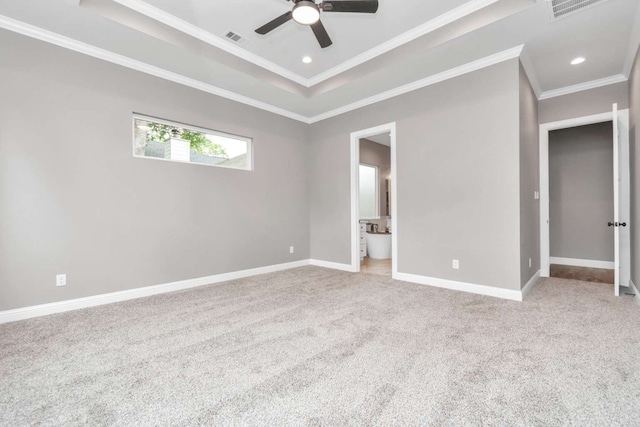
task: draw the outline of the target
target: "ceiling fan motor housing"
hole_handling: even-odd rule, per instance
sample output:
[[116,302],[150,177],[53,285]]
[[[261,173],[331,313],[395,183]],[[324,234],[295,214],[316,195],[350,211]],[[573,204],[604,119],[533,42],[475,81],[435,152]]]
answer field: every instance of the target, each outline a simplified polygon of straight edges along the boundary
[[313,32],[322,49],[332,45],[331,39],[328,34],[320,19],[320,12],[367,13],[371,14],[377,12],[378,8],[378,0],[327,0],[317,3],[313,0],[286,0],[295,4],[292,9],[255,30],[257,34],[265,35],[284,24],[292,20],[300,24],[309,26]]
[[293,19],[298,23],[304,25],[309,25],[313,24],[319,20],[320,16],[320,11],[318,7],[314,1],[306,0],[297,0],[292,10]]

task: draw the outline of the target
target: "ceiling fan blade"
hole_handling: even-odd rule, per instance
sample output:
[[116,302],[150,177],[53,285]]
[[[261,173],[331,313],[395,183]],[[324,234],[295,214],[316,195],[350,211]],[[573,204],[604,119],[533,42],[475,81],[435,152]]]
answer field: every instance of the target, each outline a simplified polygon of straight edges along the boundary
[[319,43],[322,48],[325,48],[333,44],[325,28],[320,20],[310,26]]
[[323,12],[345,12],[368,13],[376,13],[379,5],[377,0],[328,0],[321,3]]
[[254,31],[259,34],[264,35],[292,19],[292,13],[293,12],[289,11],[284,14],[278,17],[266,24],[259,28]]

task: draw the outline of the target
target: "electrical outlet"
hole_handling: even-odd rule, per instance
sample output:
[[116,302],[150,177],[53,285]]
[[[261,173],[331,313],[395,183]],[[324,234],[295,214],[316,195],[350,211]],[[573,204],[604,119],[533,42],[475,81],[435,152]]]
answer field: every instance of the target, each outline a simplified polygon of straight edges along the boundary
[[291,246],[290,249],[290,254],[293,254],[294,252],[294,246]]
[[66,274],[59,274],[57,275],[56,276],[56,286],[66,286]]
[[531,268],[532,264],[532,260],[530,257],[528,261],[529,264],[529,268]]
[[459,260],[454,259],[453,261],[452,259],[452,268],[455,269],[459,269]]

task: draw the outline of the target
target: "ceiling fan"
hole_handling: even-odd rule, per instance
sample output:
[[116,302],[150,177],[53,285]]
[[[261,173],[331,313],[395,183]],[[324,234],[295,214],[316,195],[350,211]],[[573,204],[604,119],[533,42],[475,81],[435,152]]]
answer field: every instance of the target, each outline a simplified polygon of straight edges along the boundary
[[254,31],[259,34],[264,35],[287,22],[293,19],[297,23],[310,26],[321,47],[325,48],[331,45],[332,42],[325,28],[320,20],[320,12],[341,12],[364,13],[376,13],[378,9],[378,0],[327,0],[317,3],[311,0],[286,0],[294,3],[292,10],[285,13],[259,28]]

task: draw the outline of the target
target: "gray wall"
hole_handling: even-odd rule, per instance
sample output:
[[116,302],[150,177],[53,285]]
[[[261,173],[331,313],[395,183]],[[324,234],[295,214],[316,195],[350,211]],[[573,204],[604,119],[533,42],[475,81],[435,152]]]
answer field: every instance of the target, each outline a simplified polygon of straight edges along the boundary
[[[310,166],[311,258],[346,264],[350,264],[350,174],[349,133],[393,121],[397,122],[397,187],[398,213],[398,267],[401,272],[481,284],[517,290],[521,288],[520,256],[519,193],[519,61],[514,59],[311,125]],[[460,260],[460,270],[451,269],[452,258]]]
[[631,230],[631,278],[636,287],[640,286],[640,198],[637,196],[640,191],[640,171],[638,170],[640,163],[640,127],[640,51],[638,51],[635,60],[630,76],[629,81],[630,121],[631,192],[631,219],[630,224]]
[[391,170],[390,147],[365,139],[360,139],[359,155],[361,163],[378,166],[379,176],[379,208],[380,216],[383,217],[388,216],[386,200],[386,195],[387,191],[386,184],[386,180],[390,178]]
[[624,109],[629,108],[629,86],[627,82],[623,82],[610,85],[566,95],[547,99],[539,101],[539,123],[545,123],[608,112],[612,111],[612,103],[618,103],[618,109]]
[[[539,201],[534,198],[534,192],[539,189],[539,136],[538,113],[538,102],[537,97],[521,64],[519,70],[520,81],[519,99],[520,125],[520,261],[521,283],[523,287],[540,268],[540,258]],[[528,265],[531,258],[531,267]]]
[[[309,258],[309,202],[307,188],[307,125],[5,31],[0,31],[0,90],[3,100],[0,107],[0,310],[69,299]],[[132,111],[254,138],[255,168],[253,172],[132,157]],[[55,274],[67,273],[68,286],[55,288]],[[289,255],[289,245],[296,248],[295,254]]]
[[614,261],[613,229],[607,226],[607,222],[613,220],[613,131],[611,122],[595,124],[553,131],[549,133],[549,176],[550,198],[550,256],[591,260]]

